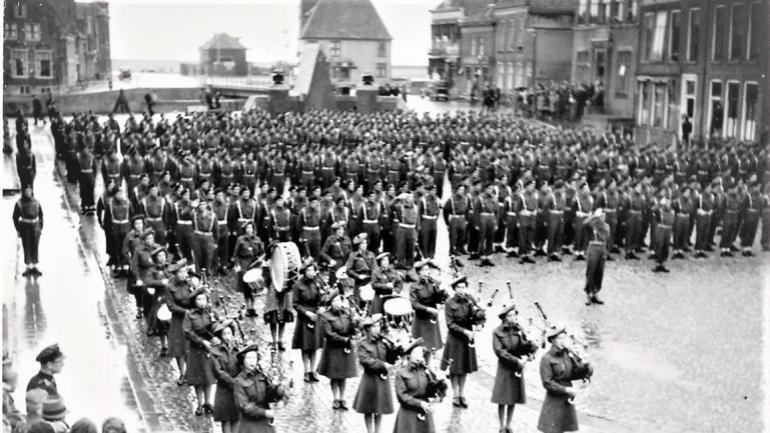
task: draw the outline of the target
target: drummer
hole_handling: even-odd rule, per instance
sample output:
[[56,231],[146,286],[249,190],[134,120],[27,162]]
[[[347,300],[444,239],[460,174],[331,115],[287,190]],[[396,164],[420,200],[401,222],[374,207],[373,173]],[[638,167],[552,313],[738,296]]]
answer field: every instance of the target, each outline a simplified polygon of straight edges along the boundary
[[330,284],[334,285],[336,281],[335,272],[345,264],[351,251],[351,243],[350,239],[345,233],[345,221],[338,221],[331,225],[334,233],[326,239],[321,251],[321,258],[326,264],[331,271],[329,279]]
[[368,250],[368,237],[366,233],[359,233],[353,240],[355,251],[351,253],[345,265],[348,276],[354,280],[354,286],[353,299],[361,307],[363,307],[360,292],[361,287],[370,283],[372,279],[372,274],[377,268],[375,254]]
[[431,268],[438,269],[438,267],[430,258],[416,263],[415,267],[419,276],[419,281],[411,285],[410,292],[410,300],[415,313],[412,329],[412,337],[417,338],[423,338],[426,349],[424,352],[425,362],[429,364],[431,356],[434,352],[442,348],[443,344],[438,323],[438,305],[446,301],[448,295],[429,274]]
[[158,318],[158,311],[164,300],[168,296],[167,291],[169,280],[177,268],[169,266],[167,262],[167,250],[163,247],[159,247],[151,252],[151,254],[154,264],[145,274],[141,276],[146,288],[148,297],[153,301],[147,318],[148,324],[148,331],[152,331],[155,336],[158,336],[161,343],[161,357],[165,357],[168,353],[167,342],[167,335],[169,323]]
[[243,293],[246,306],[246,315],[250,317],[256,317],[257,315],[254,305],[254,294],[255,290],[248,284],[243,281],[243,277],[246,271],[261,265],[257,262],[264,259],[265,250],[262,241],[256,236],[255,223],[251,220],[246,220],[241,225],[241,234],[237,239],[232,259],[234,262],[234,268],[237,277],[235,280],[236,290]]
[[173,276],[169,283],[165,300],[168,308],[172,314],[168,334],[169,355],[175,359],[180,375],[177,381],[177,386],[183,386],[186,382],[186,359],[188,347],[183,328],[183,320],[189,307],[189,297],[192,292],[192,286],[189,280],[187,260],[183,259],[172,266],[173,272]]
[[318,349],[322,347],[321,332],[321,327],[317,320],[320,313],[319,309],[324,295],[320,283],[320,278],[317,274],[317,264],[312,260],[307,260],[301,269],[301,276],[294,284],[292,293],[293,307],[297,313],[292,342],[292,348],[301,350],[304,369],[304,381],[309,382],[318,382],[319,380],[315,372],[316,353]]
[[263,316],[265,323],[269,325],[273,350],[285,351],[284,338],[285,325],[295,320],[292,307],[292,300],[291,287],[285,287],[277,288],[275,283],[272,279],[267,285]]
[[376,256],[377,268],[373,271],[372,278],[372,286],[375,293],[374,297],[370,305],[369,314],[384,314],[383,306],[385,299],[393,294],[398,295],[401,291],[403,287],[403,278],[399,272],[391,265],[390,257],[390,253],[385,252]]

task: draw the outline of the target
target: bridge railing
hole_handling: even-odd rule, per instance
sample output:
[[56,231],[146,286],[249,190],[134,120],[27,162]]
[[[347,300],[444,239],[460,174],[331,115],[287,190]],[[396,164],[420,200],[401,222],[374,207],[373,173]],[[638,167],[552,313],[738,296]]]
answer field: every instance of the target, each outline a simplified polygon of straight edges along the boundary
[[[253,76],[234,77],[230,76],[198,76],[200,87],[213,86],[240,87],[246,88],[268,87],[273,85],[272,77],[269,75],[255,75]],[[288,80],[284,80],[286,84],[290,84]]]

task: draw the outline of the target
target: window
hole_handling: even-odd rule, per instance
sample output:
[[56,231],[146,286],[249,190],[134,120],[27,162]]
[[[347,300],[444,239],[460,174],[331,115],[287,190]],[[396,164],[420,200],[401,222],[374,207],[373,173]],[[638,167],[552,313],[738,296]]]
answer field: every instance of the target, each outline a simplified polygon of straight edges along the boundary
[[576,82],[584,84],[590,83],[591,79],[590,75],[591,71],[590,55],[588,51],[578,51],[576,59]]
[[497,68],[497,78],[496,83],[497,87],[504,90],[505,84],[505,64],[499,64],[501,65]]
[[518,20],[518,24],[516,36],[516,43],[517,47],[521,47],[523,46],[524,36],[525,26],[525,22],[524,18],[522,18]]
[[761,43],[760,39],[762,24],[761,6],[759,2],[753,2],[750,4],[749,17],[749,36],[748,41],[749,45],[748,50],[748,60],[757,60],[759,57]]
[[701,20],[700,9],[694,8],[689,11],[689,16],[687,58],[688,61],[697,61],[699,52],[701,25]]
[[670,60],[675,62],[679,60],[681,31],[681,11],[677,10],[671,12],[670,20],[669,39],[669,47],[668,51]]
[[333,57],[339,57],[341,53],[341,42],[339,41],[332,41],[331,44],[330,51],[330,55]]
[[638,16],[638,4],[637,0],[630,0],[630,7],[628,11],[628,21],[631,22],[635,22]]
[[525,65],[525,74],[527,78],[531,78],[533,75],[533,67],[532,63],[528,62]]
[[582,24],[586,24],[587,23],[586,16],[587,18],[588,7],[587,0],[579,0],[578,11],[578,23]]
[[86,29],[88,34],[90,34],[94,33],[93,18],[93,17],[89,15],[89,16],[86,17]]
[[513,62],[509,62],[506,66],[507,83],[506,86],[507,90],[511,91],[514,87],[514,77],[515,71]]
[[28,75],[28,57],[27,50],[23,49],[12,49],[11,52],[11,76],[15,78],[26,78]]
[[26,40],[33,41],[40,41],[41,37],[40,32],[40,24],[32,23],[26,23],[25,26],[25,34]]
[[631,51],[618,51],[617,56],[617,62],[618,66],[617,71],[615,94],[619,96],[627,96],[629,83],[630,82],[629,71],[631,65],[632,55]]
[[658,127],[666,127],[666,104],[667,96],[666,98],[667,83],[655,83],[654,88],[654,111],[653,126]]
[[36,78],[53,78],[52,73],[52,55],[51,51],[45,50],[35,51],[36,73]]
[[663,60],[664,45],[667,16],[667,11],[658,11],[655,18],[654,36],[652,39],[652,46],[650,60],[657,61]]
[[479,43],[478,41],[479,47],[478,53],[480,57],[485,55],[485,38],[483,37],[479,37]]
[[617,22],[622,21],[622,14],[623,16],[622,7],[622,2],[617,0],[612,0],[610,3],[610,8],[609,15],[611,22]]
[[27,16],[27,9],[26,5],[22,4],[18,1],[14,8],[14,17],[17,18],[26,18]]
[[599,14],[599,7],[598,0],[591,0],[589,8],[590,18],[590,22],[595,23]]
[[382,58],[386,57],[387,52],[386,43],[384,42],[379,42],[378,45],[378,52],[377,56],[380,58]]
[[640,96],[639,101],[639,109],[638,122],[640,126],[649,125],[650,113],[651,96],[650,89],[652,83],[648,81],[644,81],[639,83],[639,92]]
[[690,119],[694,119],[695,115],[696,99],[696,82],[697,78],[693,78],[689,79],[685,79],[684,84],[684,102],[683,113],[687,115]]
[[730,47],[729,60],[738,60],[743,58],[745,54],[744,49],[746,42],[746,25],[745,6],[742,4],[733,4],[731,11],[730,40]]
[[739,115],[740,83],[736,81],[731,81],[727,83],[726,104],[726,114],[724,136],[727,137],[738,137]]
[[722,85],[721,81],[713,80],[710,86],[709,113],[709,136],[721,136],[721,132],[723,128],[723,122],[724,112],[722,102]]
[[377,63],[376,68],[376,73],[378,78],[386,78],[387,76],[387,64],[385,63]]
[[645,13],[643,20],[642,29],[643,58],[646,60],[650,60],[652,51],[653,41],[655,29],[655,17],[653,13]]
[[723,60],[725,57],[725,47],[728,35],[727,30],[727,11],[725,6],[718,6],[715,8],[714,21],[714,27],[712,47],[712,60]]
[[743,133],[742,139],[750,141],[754,141],[756,137],[757,122],[758,118],[757,114],[758,96],[758,84],[754,82],[746,82],[744,90],[743,121],[743,125],[742,129]]
[[524,76],[524,65],[520,62],[516,62],[514,66],[514,77],[515,75],[514,86],[516,88],[521,87],[525,85]]

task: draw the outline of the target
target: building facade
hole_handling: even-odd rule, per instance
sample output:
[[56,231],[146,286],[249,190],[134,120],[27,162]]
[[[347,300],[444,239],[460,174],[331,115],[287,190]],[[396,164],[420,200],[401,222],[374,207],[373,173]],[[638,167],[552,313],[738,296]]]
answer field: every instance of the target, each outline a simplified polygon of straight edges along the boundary
[[581,84],[591,85],[604,90],[604,105],[598,113],[606,118],[608,124],[632,122],[634,117],[634,102],[638,36],[638,0],[580,0],[575,20],[574,45],[572,56],[572,81]]
[[76,3],[71,0],[45,0],[41,1],[15,0],[4,3],[4,42],[3,46],[4,96],[37,94],[49,90],[57,93],[61,88],[73,86],[84,81],[109,79],[111,73],[109,26],[109,9],[107,2]]
[[217,33],[208,41],[199,48],[200,58],[199,64],[201,72],[205,75],[222,76],[248,76],[249,68],[246,58],[246,52],[247,48],[242,45],[237,38],[231,36],[225,33]]
[[341,87],[354,86],[361,83],[361,74],[372,74],[376,83],[385,83],[391,80],[391,37],[375,8],[369,0],[318,0],[314,3],[307,1],[303,2],[301,17],[305,20],[301,30],[299,47],[302,52],[308,44],[318,45],[328,61],[333,84]]
[[642,0],[640,8],[639,44],[635,106],[636,129],[635,135],[638,142],[674,143],[681,138],[682,117],[687,115],[693,126],[693,136],[767,142],[768,114],[768,49],[768,7],[766,1],[752,0],[696,0],[660,1]]

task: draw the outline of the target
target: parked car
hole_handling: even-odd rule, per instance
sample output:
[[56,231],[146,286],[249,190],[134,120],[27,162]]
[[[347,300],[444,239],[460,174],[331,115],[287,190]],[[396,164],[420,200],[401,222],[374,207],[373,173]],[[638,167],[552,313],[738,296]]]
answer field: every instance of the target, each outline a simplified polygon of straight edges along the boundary
[[131,70],[128,68],[120,68],[119,73],[119,79],[122,80],[127,80],[131,79]]
[[437,101],[441,100],[448,101],[449,99],[449,87],[445,81],[437,81],[431,88],[430,95],[431,99]]

